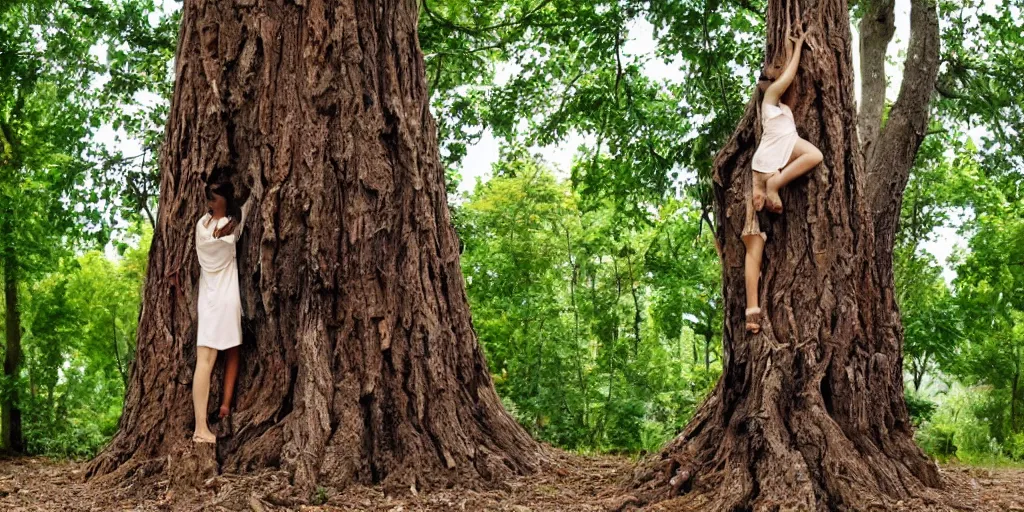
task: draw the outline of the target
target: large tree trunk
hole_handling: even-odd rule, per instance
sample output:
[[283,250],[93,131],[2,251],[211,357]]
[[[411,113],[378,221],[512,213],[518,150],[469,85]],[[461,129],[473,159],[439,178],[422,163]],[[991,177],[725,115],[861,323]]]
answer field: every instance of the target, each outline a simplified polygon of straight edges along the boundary
[[[357,482],[404,490],[491,481],[537,468],[547,455],[502,408],[473,330],[439,160],[435,122],[429,113],[423,58],[417,39],[416,0],[311,0],[295,3],[185,1],[178,45],[174,96],[161,160],[162,194],[149,263],[137,348],[118,434],[89,468],[90,476],[115,472],[115,477],[164,470],[162,460],[190,437],[193,426],[191,383],[195,358],[198,270],[193,239],[195,221],[204,213],[203,180],[220,172],[251,191],[252,206],[239,248],[245,335],[233,419],[213,426],[219,437],[216,456],[221,471],[242,472],[276,465],[290,471],[297,488]],[[221,390],[215,385],[210,407],[219,404]],[[180,267],[178,285],[170,274]]]
[[[3,376],[8,385],[6,389],[0,388],[0,448],[11,453],[24,453],[25,447],[22,432],[21,414],[18,397],[18,382],[22,355],[20,317],[18,298],[18,269],[17,260],[12,247],[7,247],[1,256],[2,260],[4,283],[5,311],[5,338]],[[12,236],[12,228],[10,222],[5,222],[3,228],[4,236]]]
[[[927,102],[934,83],[938,55],[920,45],[937,43],[936,7],[932,0],[914,0],[913,13],[916,43],[912,41],[905,75],[925,90],[894,111],[881,137],[893,139],[873,144],[871,168],[867,168],[858,141],[848,10],[845,0],[801,0],[801,9],[816,31],[809,38],[820,50],[805,50],[794,92],[793,108],[800,134],[822,150],[825,162],[783,191],[784,215],[760,214],[757,219],[768,236],[761,279],[761,303],[767,317],[761,335],[744,333],[744,246],[741,240],[751,188],[751,160],[755,147],[756,104],[749,103],[734,135],[715,160],[717,240],[723,249],[723,295],[726,304],[722,378],[685,430],[660,453],[639,466],[632,481],[639,503],[665,501],[664,508],[675,510],[853,510],[893,508],[898,500],[934,500],[941,482],[937,468],[912,441],[912,427],[903,396],[902,361],[903,333],[893,291],[891,230],[876,238],[876,231],[896,226],[903,186],[924,132],[900,128],[927,123]],[[788,0],[769,0],[766,61],[783,43]],[[866,185],[869,173],[892,188]],[[915,79],[915,73],[931,76],[931,82]]]

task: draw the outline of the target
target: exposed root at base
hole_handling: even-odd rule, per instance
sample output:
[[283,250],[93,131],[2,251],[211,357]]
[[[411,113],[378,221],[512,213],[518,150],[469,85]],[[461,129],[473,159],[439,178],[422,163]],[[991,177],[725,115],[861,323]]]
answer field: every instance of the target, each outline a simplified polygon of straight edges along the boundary
[[[961,469],[943,471],[941,489],[902,482],[907,496],[900,498],[866,491],[865,487],[848,480],[849,475],[833,474],[826,477],[841,480],[824,484],[811,481],[802,461],[795,461],[788,467],[776,467],[766,473],[766,468],[773,465],[763,460],[747,464],[721,462],[716,466],[699,469],[671,458],[667,460],[649,459],[636,467],[626,487],[632,492],[615,511],[645,510],[682,512],[712,510],[834,510],[838,507],[844,510],[899,511],[918,511],[1011,510],[1006,508],[990,507],[986,499],[979,500],[976,492],[965,492],[965,486],[978,490],[977,484],[963,477],[970,472]],[[821,499],[821,485],[862,489],[856,502],[838,502],[835,497]],[[790,494],[778,492],[780,481],[787,481],[782,487],[793,490]],[[1021,501],[1019,510],[1024,511],[1024,497],[1012,501]]]

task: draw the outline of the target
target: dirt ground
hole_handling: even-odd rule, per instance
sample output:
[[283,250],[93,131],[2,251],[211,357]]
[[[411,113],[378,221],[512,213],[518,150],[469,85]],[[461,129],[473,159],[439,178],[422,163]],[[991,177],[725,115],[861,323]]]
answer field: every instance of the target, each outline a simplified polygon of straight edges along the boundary
[[[114,486],[103,488],[81,482],[84,464],[37,458],[0,459],[0,511],[240,511],[267,512],[289,510],[314,511],[379,511],[396,512],[419,511],[605,511],[622,501],[611,494],[633,466],[629,459],[612,457],[566,457],[561,468],[544,473],[513,479],[500,489],[487,491],[458,489],[396,497],[385,496],[379,489],[352,487],[342,492],[320,489],[316,498],[322,505],[283,506],[274,504],[273,491],[284,487],[286,478],[280,472],[245,476],[223,475],[207,481],[204,490],[183,493],[168,489],[167,482],[157,482],[146,489]],[[1024,469],[944,466],[942,470],[947,489],[969,510],[990,511],[1024,511]]]

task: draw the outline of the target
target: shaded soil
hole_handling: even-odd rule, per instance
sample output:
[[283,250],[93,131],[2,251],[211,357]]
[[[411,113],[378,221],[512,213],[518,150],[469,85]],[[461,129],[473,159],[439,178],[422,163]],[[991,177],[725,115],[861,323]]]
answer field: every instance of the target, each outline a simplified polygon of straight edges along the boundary
[[[223,475],[207,480],[200,490],[171,489],[167,481],[152,482],[143,488],[136,484],[103,488],[81,482],[85,464],[40,458],[0,459],[0,511],[102,511],[125,510],[148,511],[242,511],[265,512],[290,510],[313,511],[476,511],[485,510],[519,512],[538,511],[602,511],[629,508],[630,498],[614,492],[632,472],[633,464],[629,459],[618,457],[580,457],[562,454],[556,467],[543,473],[513,479],[496,489],[455,489],[398,496],[386,496],[379,489],[353,486],[341,491],[320,488],[313,499],[321,505],[289,505],[274,497],[288,487],[286,475],[277,471],[244,476]],[[941,474],[955,508],[938,508],[905,503],[900,510],[941,510],[1024,511],[1024,468],[985,468],[948,465],[941,468]],[[666,503],[650,510],[669,510]]]

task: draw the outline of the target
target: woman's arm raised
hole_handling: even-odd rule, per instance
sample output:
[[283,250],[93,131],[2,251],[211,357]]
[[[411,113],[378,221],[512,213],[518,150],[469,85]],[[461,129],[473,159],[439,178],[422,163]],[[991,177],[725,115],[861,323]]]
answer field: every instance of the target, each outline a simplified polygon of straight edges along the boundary
[[778,106],[781,97],[791,84],[794,79],[799,66],[801,51],[807,35],[810,30],[806,31],[798,29],[800,33],[798,38],[794,38],[792,34],[787,34],[788,44],[793,44],[790,59],[783,73],[766,89],[763,102]]

